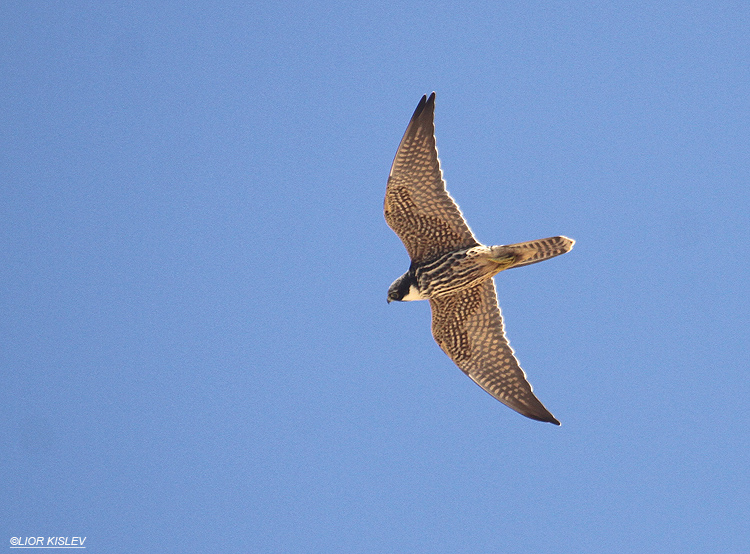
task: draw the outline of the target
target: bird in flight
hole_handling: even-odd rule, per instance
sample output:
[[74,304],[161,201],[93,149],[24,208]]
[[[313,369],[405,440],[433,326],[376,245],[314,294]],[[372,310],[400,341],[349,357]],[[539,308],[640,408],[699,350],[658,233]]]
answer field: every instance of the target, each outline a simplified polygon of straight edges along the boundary
[[537,263],[570,251],[575,241],[563,235],[510,245],[486,246],[477,241],[455,202],[446,190],[436,148],[434,125],[434,92],[428,97],[423,96],[414,113],[399,146],[390,171],[384,203],[385,221],[403,242],[411,259],[409,270],[392,283],[388,292],[388,301],[429,300],[432,313],[432,331],[435,341],[460,369],[487,392],[512,409],[529,418],[559,425],[558,421],[536,397],[505,336],[493,276],[503,270]]

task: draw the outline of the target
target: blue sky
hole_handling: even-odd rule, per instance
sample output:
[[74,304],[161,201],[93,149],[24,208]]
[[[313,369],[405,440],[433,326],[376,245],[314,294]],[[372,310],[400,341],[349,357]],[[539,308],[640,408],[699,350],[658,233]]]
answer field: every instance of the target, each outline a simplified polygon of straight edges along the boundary
[[[750,436],[748,431],[750,164],[750,8],[746,2],[302,3],[4,2],[0,8],[0,183],[0,324],[3,401],[0,405],[0,519],[7,549],[13,536],[85,536],[93,552],[395,552],[464,553],[739,552],[748,546]],[[561,428],[525,419],[488,396],[452,364],[431,339],[428,303],[386,304],[387,286],[409,266],[406,251],[382,219],[382,201],[391,160],[418,100],[435,90],[437,142],[449,189],[481,242],[499,244],[564,234],[578,241],[570,254],[496,278],[508,336],[540,399],[562,423]]]

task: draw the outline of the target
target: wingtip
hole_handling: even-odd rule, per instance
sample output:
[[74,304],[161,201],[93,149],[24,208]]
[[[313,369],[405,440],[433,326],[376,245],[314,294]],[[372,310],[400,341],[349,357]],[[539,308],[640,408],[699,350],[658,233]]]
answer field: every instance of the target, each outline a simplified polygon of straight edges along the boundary
[[417,118],[424,112],[426,108],[434,106],[435,96],[435,92],[432,92],[429,97],[427,95],[423,95],[414,112],[412,119],[413,120]]
[[551,423],[560,427],[561,423],[557,420],[532,393],[532,399],[526,403],[524,407],[508,405],[510,407],[525,417],[542,422]]
[[[433,91],[426,99],[426,101],[425,106],[429,108],[432,111],[434,111],[435,97],[435,92]],[[425,96],[422,97],[425,98]]]
[[434,112],[435,106],[435,94],[434,92],[428,97],[425,93],[422,97],[417,107],[414,111],[414,115],[411,116],[412,119],[415,119],[421,115],[427,109]]
[[553,415],[548,412],[543,415],[531,415],[522,413],[522,415],[541,422],[550,423],[560,427],[561,423]]

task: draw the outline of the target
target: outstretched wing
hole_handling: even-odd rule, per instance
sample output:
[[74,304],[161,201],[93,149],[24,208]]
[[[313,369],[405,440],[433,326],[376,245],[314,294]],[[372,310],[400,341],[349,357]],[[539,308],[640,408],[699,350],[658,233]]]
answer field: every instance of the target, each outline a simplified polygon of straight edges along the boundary
[[439,163],[434,134],[434,107],[435,93],[428,98],[423,96],[415,111],[398,148],[390,173],[385,197],[384,208],[386,222],[400,238],[404,244],[412,261],[418,263],[432,259],[448,251],[475,246],[479,244],[474,237],[456,204],[446,190]]
[[453,294],[430,299],[432,311],[432,330],[435,340],[443,350],[467,375],[487,392],[512,409],[529,418],[559,425],[559,421],[550,413],[536,397],[505,336],[493,279],[490,278],[475,286]]

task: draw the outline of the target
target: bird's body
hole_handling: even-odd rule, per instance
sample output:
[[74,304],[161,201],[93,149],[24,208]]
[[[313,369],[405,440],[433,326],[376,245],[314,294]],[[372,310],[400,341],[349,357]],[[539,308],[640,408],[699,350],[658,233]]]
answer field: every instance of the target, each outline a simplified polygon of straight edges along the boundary
[[446,190],[439,164],[434,135],[434,94],[422,98],[404,135],[391,168],[384,205],[386,221],[404,243],[411,258],[410,268],[389,287],[388,301],[430,300],[432,311],[432,329],[435,340],[454,362],[488,393],[518,412],[533,419],[560,424],[535,396],[505,337],[492,277],[503,270],[535,263],[568,252],[575,242],[562,236],[509,245],[485,246],[476,240],[455,203]]
[[[454,293],[477,284],[498,272],[500,265],[489,261],[491,248],[486,246],[476,246],[446,253],[432,261],[421,264],[415,264],[397,281],[396,288],[402,288],[408,285],[408,291],[407,296],[403,296],[400,300],[418,300],[427,299]],[[396,299],[397,294],[389,294],[389,298]]]

